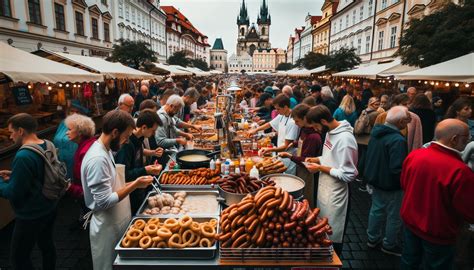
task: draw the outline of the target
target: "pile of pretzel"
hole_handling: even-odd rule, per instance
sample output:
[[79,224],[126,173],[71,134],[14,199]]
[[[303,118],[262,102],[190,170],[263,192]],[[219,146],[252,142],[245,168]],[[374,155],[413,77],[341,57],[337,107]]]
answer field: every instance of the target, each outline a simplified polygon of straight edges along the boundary
[[161,175],[160,182],[161,184],[176,185],[206,185],[215,184],[220,178],[220,170],[212,170],[208,168],[201,168],[188,171],[179,171],[175,172],[171,171],[165,172]]
[[271,174],[282,173],[286,171],[287,169],[283,162],[280,160],[275,159],[270,157],[266,157],[255,165],[256,167],[259,171],[260,175],[267,175]]
[[162,223],[159,218],[151,218],[146,221],[143,219],[137,219],[130,227],[127,231],[121,243],[122,248],[135,248],[139,247],[143,249],[154,248],[175,248],[212,247],[215,243],[217,220],[213,219],[207,222],[198,223],[188,216],[184,216],[178,220],[173,218],[168,218]]
[[242,201],[237,204],[233,204],[224,210],[221,215],[220,226],[221,232],[218,238],[221,242],[221,247],[227,248],[306,248],[331,246],[332,242],[326,236],[332,234],[332,230],[326,217],[318,218],[320,208],[310,209],[309,203],[306,199],[301,202],[296,201],[287,191],[283,191],[280,187],[268,186],[261,189],[255,196],[247,195]]

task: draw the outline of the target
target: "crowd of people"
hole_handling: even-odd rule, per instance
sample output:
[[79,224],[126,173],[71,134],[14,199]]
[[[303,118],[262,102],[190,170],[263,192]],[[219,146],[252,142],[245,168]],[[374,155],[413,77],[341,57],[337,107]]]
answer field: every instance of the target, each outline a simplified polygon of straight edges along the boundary
[[[306,182],[305,195],[312,207],[317,206],[332,226],[335,252],[341,254],[350,205],[350,183],[357,180],[362,190],[370,194],[372,202],[368,217],[367,246],[391,255],[401,256],[401,269],[418,269],[422,263],[425,269],[453,269],[456,239],[462,234],[472,236],[474,219],[474,152],[474,123],[472,119],[472,101],[465,97],[457,98],[445,111],[444,100],[439,96],[410,87],[404,91],[375,91],[367,81],[361,85],[263,76],[235,77],[242,89],[237,95],[237,110],[249,111],[258,126],[248,130],[248,134],[276,131],[273,147],[261,147],[259,154],[277,153],[285,163],[288,173],[298,175]],[[13,269],[33,269],[30,257],[36,243],[43,254],[43,269],[54,269],[56,258],[53,233],[59,199],[45,197],[45,188],[56,182],[46,168],[62,168],[56,158],[65,163],[65,171],[70,178],[66,193],[78,203],[78,223],[89,229],[92,257],[94,269],[111,269],[114,258],[114,247],[144,199],[154,178],[167,164],[170,156],[194,139],[189,129],[201,130],[202,126],[191,124],[188,120],[206,110],[206,104],[232,79],[226,75],[218,77],[171,79],[155,83],[142,81],[137,92],[122,94],[118,99],[116,108],[103,116],[100,130],[82,108],[73,104],[53,139],[59,155],[46,158],[24,146],[37,145],[47,153],[51,142],[36,135],[37,122],[31,115],[20,113],[10,118],[7,123],[11,139],[22,146],[16,153],[10,170],[0,170],[0,196],[10,200],[16,217],[12,238],[11,257]],[[403,246],[397,237],[403,230]]]

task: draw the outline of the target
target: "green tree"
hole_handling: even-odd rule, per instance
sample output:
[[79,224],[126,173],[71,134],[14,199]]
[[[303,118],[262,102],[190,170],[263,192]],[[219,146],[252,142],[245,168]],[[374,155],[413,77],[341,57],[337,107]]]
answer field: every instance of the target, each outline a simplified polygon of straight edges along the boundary
[[207,63],[208,62],[206,62],[201,59],[192,59],[191,62],[191,64],[195,67],[200,69],[204,71],[209,71],[209,67]]
[[276,68],[276,70],[285,70],[283,71],[290,70],[292,68],[292,64],[290,63],[280,63]]
[[135,41],[125,40],[121,39],[118,44],[113,45],[113,49],[112,56],[106,59],[112,61],[117,62],[117,61],[125,65],[138,69],[145,66],[147,62],[148,63],[155,62],[157,59],[153,50],[150,49],[150,44],[142,41]]
[[355,66],[359,65],[361,61],[360,57],[355,53],[356,49],[354,48],[348,49],[350,48],[348,48],[343,47],[338,50],[330,54],[326,63],[326,67],[334,71],[338,72],[347,70],[351,69]]
[[168,58],[168,64],[173,65],[179,65],[185,67],[189,66],[191,63],[191,58],[190,60],[187,56],[187,53],[184,51],[176,51],[175,53]]
[[309,52],[301,60],[301,65],[308,69],[308,70],[316,68],[327,64],[329,57],[328,55],[324,55],[319,53]]
[[421,19],[415,19],[410,21],[408,26],[404,31],[399,43],[400,47],[396,54],[400,56],[403,64],[415,66],[424,67],[445,61],[473,52],[474,48],[474,0],[466,0],[462,6],[449,3],[437,12],[429,15]]

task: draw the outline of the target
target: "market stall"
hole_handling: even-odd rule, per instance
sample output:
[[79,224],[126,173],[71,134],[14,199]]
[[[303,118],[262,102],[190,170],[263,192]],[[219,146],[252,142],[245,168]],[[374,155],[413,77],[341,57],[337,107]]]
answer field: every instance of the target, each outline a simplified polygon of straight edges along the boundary
[[386,63],[382,63],[374,64],[366,66],[361,66],[357,68],[350,70],[332,74],[333,77],[342,77],[359,78],[372,79],[373,80],[379,77],[389,77],[399,73],[397,72],[405,72],[410,70],[417,69],[415,67],[411,67],[401,64],[401,59],[394,59],[396,60]]
[[170,65],[158,63],[153,63],[155,66],[154,70],[160,72],[162,73],[160,74],[167,74],[173,76],[192,76],[193,74],[192,72],[185,70],[183,70],[181,66],[174,65]]
[[[294,267],[316,267],[338,269],[343,266],[333,249],[330,237],[332,230],[327,218],[319,215],[319,208],[310,208],[308,200],[303,197],[304,181],[298,177],[281,173],[287,169],[279,159],[271,156],[258,157],[258,148],[270,143],[264,135],[248,136],[252,116],[247,113],[239,113],[234,94],[241,88],[231,84],[224,93],[211,102],[206,117],[197,119],[207,132],[217,134],[215,139],[219,154],[197,149],[181,151],[156,180],[154,190],[150,192],[116,246],[117,257],[114,263],[114,269],[135,269],[139,267],[147,269],[198,269],[274,267],[281,269],[290,269]],[[246,138],[250,143],[244,147]]]

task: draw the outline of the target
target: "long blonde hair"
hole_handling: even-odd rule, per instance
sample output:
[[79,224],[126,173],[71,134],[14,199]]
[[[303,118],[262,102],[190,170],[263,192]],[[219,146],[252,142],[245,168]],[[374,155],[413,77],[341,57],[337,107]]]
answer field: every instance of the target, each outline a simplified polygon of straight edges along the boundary
[[339,107],[340,108],[343,110],[346,115],[349,115],[353,113],[356,109],[355,103],[353,99],[350,95],[345,95],[342,100]]

